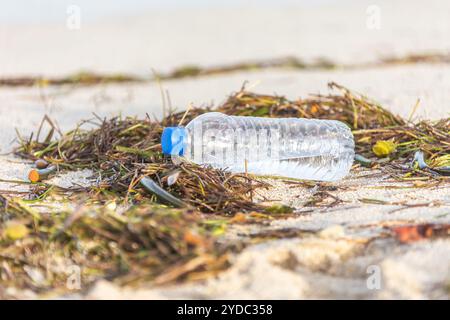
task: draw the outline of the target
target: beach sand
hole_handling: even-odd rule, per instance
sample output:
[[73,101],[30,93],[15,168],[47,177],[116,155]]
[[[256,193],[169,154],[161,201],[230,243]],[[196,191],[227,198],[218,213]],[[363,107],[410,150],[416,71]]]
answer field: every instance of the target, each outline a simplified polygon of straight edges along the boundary
[[[64,25],[1,25],[1,47],[9,50],[0,50],[0,75],[5,76],[31,75],[62,76],[82,70],[101,72],[123,72],[141,75],[151,74],[150,68],[166,72],[185,64],[208,66],[257,59],[293,55],[312,61],[323,56],[340,63],[376,62],[380,57],[425,52],[448,52],[450,48],[450,30],[446,23],[450,10],[450,4],[444,1],[428,1],[426,11],[420,1],[379,1],[383,19],[380,30],[369,30],[365,25],[368,2],[358,1],[345,6],[295,8],[192,11],[151,13],[129,18],[119,24],[110,19],[83,26],[79,31],[68,31]],[[336,184],[338,191],[334,192],[343,202],[335,208],[309,211],[303,206],[315,191],[301,186],[293,187],[272,179],[273,188],[263,194],[267,198],[296,207],[297,215],[293,218],[273,221],[266,230],[294,229],[316,231],[312,235],[299,238],[272,240],[250,246],[234,257],[230,269],[204,282],[160,287],[144,284],[139,288],[120,288],[107,281],[100,281],[92,287],[65,298],[204,298],[249,299],[270,298],[281,299],[324,298],[448,298],[450,279],[450,239],[428,240],[406,245],[385,237],[386,227],[405,224],[432,223],[450,223],[450,185],[441,185],[430,188],[419,188],[392,182],[382,172],[372,177],[353,171],[350,176]],[[161,84],[170,95],[172,106],[178,110],[186,109],[189,103],[196,105],[217,105],[246,81],[253,92],[276,93],[293,99],[316,93],[328,93],[327,82],[334,81],[373,98],[395,113],[407,118],[419,98],[420,104],[412,119],[438,119],[450,116],[450,64],[418,64],[367,68],[355,70],[265,70],[165,81]],[[43,115],[49,115],[63,131],[73,128],[78,121],[92,117],[93,112],[103,117],[129,115],[162,117],[163,112],[160,88],[155,81],[137,84],[115,84],[86,87],[0,87],[0,179],[23,179],[30,165],[8,153],[15,146],[16,128],[24,137],[37,130]],[[91,171],[60,174],[53,182],[61,184],[91,183]],[[228,231],[226,240],[250,235],[258,230],[244,227]],[[373,270],[380,270],[381,286],[373,289],[368,283]],[[418,206],[368,204],[360,201],[367,198]],[[1,182],[0,189],[25,191],[27,186]],[[34,292],[17,292],[9,288],[17,297],[37,297]],[[414,24],[408,23],[411,14],[415,14]]]

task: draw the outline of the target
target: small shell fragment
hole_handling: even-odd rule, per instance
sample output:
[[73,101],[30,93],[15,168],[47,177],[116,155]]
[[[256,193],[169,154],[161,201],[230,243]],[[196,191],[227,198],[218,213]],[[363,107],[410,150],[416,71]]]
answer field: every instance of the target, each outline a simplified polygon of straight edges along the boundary
[[49,163],[46,161],[42,159],[39,159],[35,161],[35,165],[37,169],[43,169],[48,167]]

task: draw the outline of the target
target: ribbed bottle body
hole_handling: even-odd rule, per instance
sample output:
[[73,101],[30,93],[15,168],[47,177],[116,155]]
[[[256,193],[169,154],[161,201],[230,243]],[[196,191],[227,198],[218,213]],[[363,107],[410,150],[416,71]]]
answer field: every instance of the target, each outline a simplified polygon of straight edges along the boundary
[[320,120],[297,118],[268,118],[233,116],[229,116],[216,112],[203,114],[191,121],[186,127],[188,135],[184,149],[183,156],[195,163],[211,165],[216,168],[224,168],[234,172],[246,172],[263,175],[276,175],[303,179],[325,181],[333,181],[341,179],[348,173],[353,162],[354,154],[354,142],[352,133],[346,125],[338,121],[330,120]]

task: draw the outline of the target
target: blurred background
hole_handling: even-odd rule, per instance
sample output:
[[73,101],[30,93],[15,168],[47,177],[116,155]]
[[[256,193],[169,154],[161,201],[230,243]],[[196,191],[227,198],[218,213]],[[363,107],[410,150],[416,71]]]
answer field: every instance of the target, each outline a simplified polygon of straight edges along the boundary
[[1,0],[0,21],[0,72],[3,76],[36,74],[57,75],[84,70],[94,70],[100,72],[131,72],[141,74],[148,74],[151,68],[162,71],[186,64],[194,64],[203,66],[231,63],[247,60],[293,56],[308,60],[324,58],[337,62],[371,61],[380,57],[408,54],[412,52],[447,52],[450,48],[450,2],[443,0],[418,1],[356,0],[296,0],[231,1],[131,0],[19,0],[13,1]]
[[[360,0],[283,0],[243,1],[119,0],[0,0],[0,79],[27,77],[49,78],[70,77],[84,71],[103,74],[123,74],[151,78],[155,73],[167,73],[188,66],[200,69],[292,57],[305,64],[321,64],[322,68],[249,68],[221,74],[163,80],[162,87],[154,81],[142,83],[106,84],[91,86],[0,86],[0,133],[4,136],[0,148],[6,148],[5,143],[13,139],[15,126],[27,133],[35,129],[44,114],[48,114],[63,128],[71,128],[75,122],[91,116],[93,111],[102,116],[113,116],[119,113],[143,116],[147,113],[160,117],[162,108],[161,90],[166,93],[173,108],[184,110],[190,102],[196,105],[218,104],[247,81],[250,90],[269,94],[276,93],[293,99],[312,93],[328,93],[327,82],[334,81],[371,96],[396,113],[407,118],[420,98],[420,106],[413,117],[437,119],[449,116],[450,69],[448,55],[450,51],[450,2],[443,0],[416,1]],[[402,58],[417,55],[427,58],[411,62],[403,63]],[[401,63],[377,64],[385,59],[398,59]]]

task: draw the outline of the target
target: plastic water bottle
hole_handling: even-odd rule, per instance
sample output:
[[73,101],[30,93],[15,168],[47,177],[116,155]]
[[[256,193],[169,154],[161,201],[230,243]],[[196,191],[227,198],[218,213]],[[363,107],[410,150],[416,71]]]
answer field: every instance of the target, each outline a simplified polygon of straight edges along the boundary
[[175,156],[181,156],[194,163],[210,165],[215,168],[227,169],[233,172],[246,172],[262,175],[275,175],[302,179],[326,181],[333,181],[341,179],[348,173],[353,162],[354,154],[354,143],[353,136],[350,130],[344,123],[333,120],[321,120],[297,118],[270,118],[231,116],[216,112],[201,114],[184,127],[168,127],[164,129],[161,140],[163,153]]

